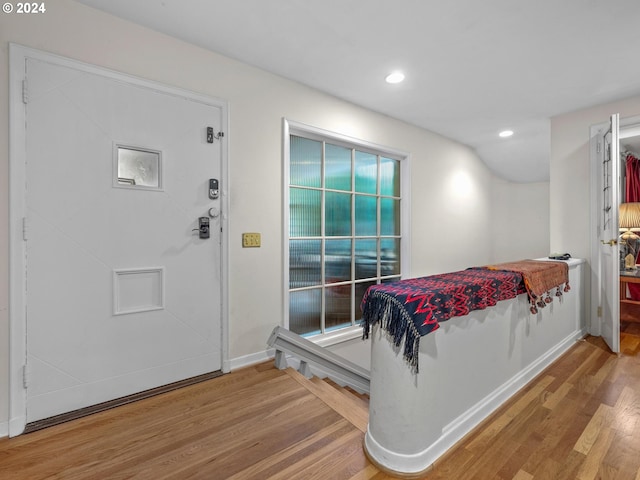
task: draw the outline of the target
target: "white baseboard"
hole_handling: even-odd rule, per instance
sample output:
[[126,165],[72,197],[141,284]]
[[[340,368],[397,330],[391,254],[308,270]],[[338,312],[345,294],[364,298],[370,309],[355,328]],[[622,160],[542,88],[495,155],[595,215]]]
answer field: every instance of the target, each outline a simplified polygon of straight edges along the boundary
[[[268,350],[235,358],[229,361],[229,368],[226,372],[250,366],[274,359],[275,355],[275,349],[268,349]],[[300,360],[296,357],[288,354],[286,357],[288,367],[299,370],[300,366]],[[311,373],[315,376],[322,378],[327,377],[327,372],[315,366],[310,365]]]
[[7,425],[7,436],[14,437],[23,433],[26,425],[26,416],[22,415],[15,418],[10,419]]
[[0,438],[7,437],[9,434],[9,426],[8,422],[0,422]]
[[227,362],[228,366],[223,364],[223,371],[228,372],[260,363],[267,361],[275,357],[275,349],[267,349],[267,350],[231,359]]

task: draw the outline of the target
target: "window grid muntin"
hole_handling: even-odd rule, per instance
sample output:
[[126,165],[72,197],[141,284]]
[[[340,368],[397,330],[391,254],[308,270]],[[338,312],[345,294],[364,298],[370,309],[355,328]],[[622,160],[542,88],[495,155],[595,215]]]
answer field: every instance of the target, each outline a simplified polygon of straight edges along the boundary
[[[401,207],[402,191],[397,195],[381,195],[382,181],[382,163],[383,159],[397,162],[398,189],[401,187],[401,166],[400,159],[368,149],[318,137],[311,135],[290,134],[288,141],[294,136],[322,142],[320,187],[307,186],[293,184],[289,176],[289,191],[293,188],[321,191],[320,217],[321,221],[321,236],[299,237],[289,237],[288,242],[295,240],[320,240],[321,244],[320,255],[320,263],[321,275],[320,284],[296,288],[288,287],[290,293],[299,291],[320,290],[321,300],[320,323],[320,333],[326,333],[327,306],[326,301],[327,289],[351,284],[350,295],[350,326],[354,326],[356,322],[356,312],[360,310],[355,300],[357,285],[369,283],[376,284],[400,279],[402,274],[400,260],[398,260],[398,274],[382,275],[382,259],[381,244],[383,239],[396,239],[400,241],[397,254],[400,255],[402,247],[402,234]],[[326,187],[326,144],[341,146],[350,149],[351,155],[351,190],[346,190],[335,189]],[[326,192],[345,194],[351,195],[351,235],[338,235],[327,237],[326,232]],[[346,281],[327,283],[326,272],[326,240],[351,240],[351,279]],[[356,235],[355,212],[356,196],[368,196],[376,199],[376,235]],[[356,192],[356,151],[370,154],[376,156],[376,193]],[[371,239],[376,241],[376,271],[374,276],[356,279],[356,240]],[[381,203],[382,198],[400,201],[397,220],[400,229],[398,234],[388,235],[381,235],[382,224],[381,219]]]

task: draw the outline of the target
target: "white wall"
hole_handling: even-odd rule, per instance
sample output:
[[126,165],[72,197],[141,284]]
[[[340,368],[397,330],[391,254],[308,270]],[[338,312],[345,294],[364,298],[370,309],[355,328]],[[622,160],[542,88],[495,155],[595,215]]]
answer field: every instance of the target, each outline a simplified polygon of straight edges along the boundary
[[[587,259],[588,264],[585,279],[585,292],[591,292],[591,282],[593,278],[592,263],[590,252],[591,238],[595,233],[590,221],[590,193],[591,171],[589,143],[590,127],[608,121],[611,114],[619,113],[622,119],[640,115],[640,96],[638,96],[557,116],[551,119],[551,153],[550,176],[550,249],[556,252],[569,252],[575,257]],[[586,295],[585,311],[590,317],[590,295]],[[591,318],[586,319],[591,331],[598,333],[600,327],[591,328]]]
[[528,258],[537,258],[546,257],[551,253],[549,249],[549,182],[521,184],[510,182],[497,178],[493,180],[492,193],[492,262],[504,262]]
[[591,179],[589,149],[590,127],[608,121],[611,114],[619,113],[622,118],[640,115],[640,96],[557,116],[551,119],[550,211],[550,235],[551,249],[555,251],[569,251],[573,256],[590,259],[590,183]]
[[[282,194],[283,188],[281,138],[283,117],[371,142],[410,152],[412,156],[412,272],[413,276],[445,272],[492,261],[492,196],[493,176],[470,149],[438,135],[366,110],[290,81],[67,0],[47,3],[47,13],[40,15],[0,15],[0,63],[8,67],[8,44],[12,42],[228,100],[230,109],[230,130],[227,134],[230,142],[230,274],[229,337],[230,359],[248,359],[265,350],[265,343],[272,329],[282,318]],[[0,434],[8,417],[8,183],[8,68],[0,70],[0,146],[0,226],[0,408]],[[241,249],[241,232],[262,232],[262,248]]]

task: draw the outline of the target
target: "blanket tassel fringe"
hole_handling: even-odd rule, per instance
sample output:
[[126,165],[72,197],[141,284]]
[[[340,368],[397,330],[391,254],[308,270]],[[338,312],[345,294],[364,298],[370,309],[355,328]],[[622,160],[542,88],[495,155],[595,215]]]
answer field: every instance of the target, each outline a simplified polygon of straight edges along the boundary
[[382,294],[375,293],[368,298],[362,313],[363,331],[363,339],[368,338],[371,329],[379,320],[381,323],[381,327],[391,338],[395,347],[399,349],[404,340],[403,356],[415,374],[418,373],[418,358],[419,352],[420,336],[411,319],[404,314],[404,309],[393,307],[396,301],[393,297]]
[[[548,291],[545,296],[537,296],[529,291],[530,312],[533,314],[537,314],[539,310],[538,311],[538,307],[543,309],[548,304],[552,303],[553,299],[551,296],[550,291]],[[558,286],[555,293],[555,297],[563,297],[563,292],[568,292],[571,288],[568,282],[567,282],[562,289],[562,285]]]

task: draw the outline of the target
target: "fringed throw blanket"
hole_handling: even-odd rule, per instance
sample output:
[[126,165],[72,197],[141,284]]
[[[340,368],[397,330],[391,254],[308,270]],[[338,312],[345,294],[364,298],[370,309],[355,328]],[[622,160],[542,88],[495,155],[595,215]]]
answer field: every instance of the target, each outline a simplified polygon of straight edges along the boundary
[[538,308],[543,308],[552,301],[551,291],[555,289],[555,297],[562,297],[563,292],[568,292],[570,289],[568,273],[568,264],[563,262],[526,260],[504,263],[487,266],[488,269],[498,271],[509,271],[521,274],[529,297],[531,314],[538,314]]
[[368,338],[372,326],[379,322],[381,326],[390,336],[395,346],[399,348],[404,341],[403,356],[415,372],[418,373],[418,357],[420,337],[438,329],[439,323],[455,316],[460,316],[495,305],[499,301],[514,298],[521,293],[527,293],[531,302],[542,300],[546,304],[543,294],[556,287],[559,293],[563,284],[568,292],[568,265],[563,262],[545,262],[526,260],[521,262],[472,268],[456,272],[436,275],[371,286],[366,292],[361,302],[363,337]]
[[515,272],[501,271],[475,268],[457,272],[436,275],[371,286],[365,294],[361,303],[364,338],[368,337],[371,327],[379,322],[384,330],[390,334],[396,347],[400,347],[404,339],[404,357],[417,374],[418,368],[419,338],[439,328],[439,322],[447,320],[454,316],[463,316],[474,310],[478,310],[493,306],[499,301],[513,298],[525,291],[521,275]]

